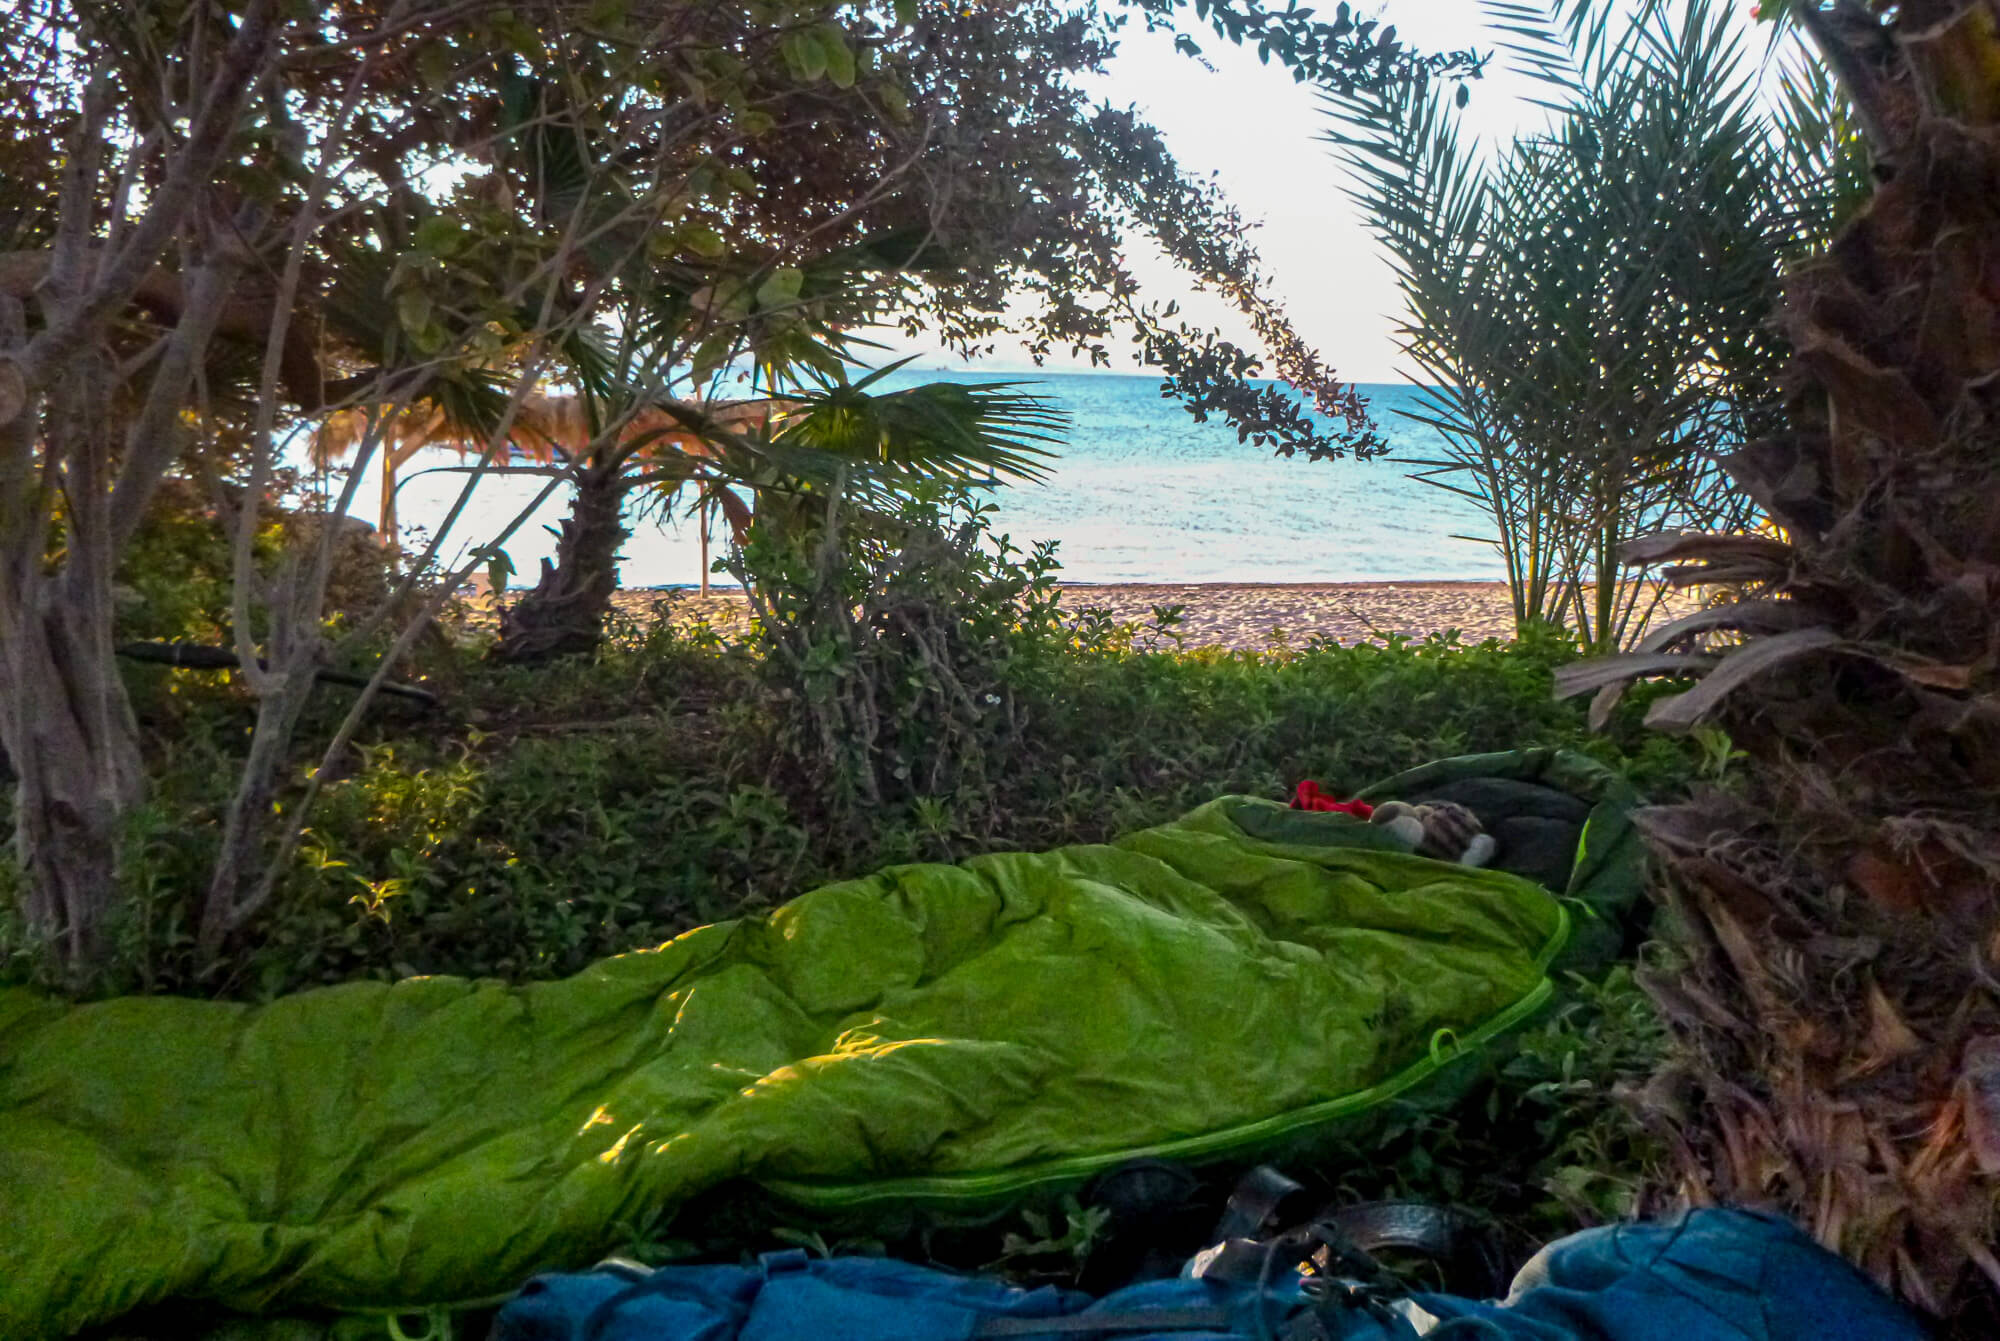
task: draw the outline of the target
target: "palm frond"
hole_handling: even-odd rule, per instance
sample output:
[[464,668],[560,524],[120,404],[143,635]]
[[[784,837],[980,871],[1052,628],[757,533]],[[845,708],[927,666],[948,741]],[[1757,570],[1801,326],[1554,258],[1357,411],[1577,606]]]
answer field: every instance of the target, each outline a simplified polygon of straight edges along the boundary
[[1515,65],[1550,89],[1551,123],[1491,155],[1471,140],[1452,101],[1429,85],[1327,94],[1328,138],[1350,175],[1351,189],[1389,253],[1409,311],[1400,333],[1406,357],[1434,384],[1411,416],[1442,433],[1455,469],[1431,462],[1420,477],[1488,509],[1522,618],[1579,609],[1577,591],[1592,588],[1591,638],[1637,634],[1611,559],[1617,535],[1664,526],[1730,525],[1741,519],[1741,500],[1721,488],[1717,453],[1770,423],[1783,347],[1751,314],[1770,309],[1798,211],[1794,181],[1779,169],[1777,134],[1758,106],[1756,69],[1737,26],[1714,0],[1646,1],[1629,13],[1600,0],[1487,0],[1485,10]]
[[846,460],[868,463],[896,473],[963,482],[1008,478],[1035,481],[1045,478],[1068,422],[1049,402],[1018,390],[1022,383],[932,383],[897,391],[876,393],[869,389],[879,373],[857,384],[838,383],[798,393],[799,406],[775,441],[780,446],[818,450]]

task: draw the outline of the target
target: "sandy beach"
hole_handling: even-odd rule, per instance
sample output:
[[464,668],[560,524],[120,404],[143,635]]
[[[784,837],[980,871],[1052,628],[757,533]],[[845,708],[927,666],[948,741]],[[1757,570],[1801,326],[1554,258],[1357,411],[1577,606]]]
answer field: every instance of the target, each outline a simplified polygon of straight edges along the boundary
[[[1271,645],[1276,633],[1294,647],[1317,636],[1349,643],[1396,632],[1418,638],[1455,629],[1466,643],[1513,635],[1513,617],[1506,586],[1500,582],[1398,581],[1373,583],[1253,584],[1248,583],[1065,585],[1065,605],[1074,610],[1103,609],[1119,620],[1147,620],[1155,606],[1182,605],[1183,646],[1259,650]],[[705,621],[724,635],[739,633],[747,622],[747,603],[739,591],[717,588],[706,598],[688,589],[626,589],[615,596],[618,610],[630,619],[647,620],[661,603],[677,625]],[[491,623],[483,612],[473,615],[474,626]]]

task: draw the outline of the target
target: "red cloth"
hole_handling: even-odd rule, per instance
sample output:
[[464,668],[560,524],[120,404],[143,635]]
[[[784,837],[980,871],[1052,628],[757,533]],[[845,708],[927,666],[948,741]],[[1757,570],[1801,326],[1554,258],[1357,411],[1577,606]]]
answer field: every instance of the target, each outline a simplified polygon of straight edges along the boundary
[[1290,803],[1290,808],[1312,811],[1344,813],[1365,821],[1372,816],[1373,808],[1369,803],[1359,800],[1342,801],[1323,791],[1316,782],[1308,780],[1299,784]]

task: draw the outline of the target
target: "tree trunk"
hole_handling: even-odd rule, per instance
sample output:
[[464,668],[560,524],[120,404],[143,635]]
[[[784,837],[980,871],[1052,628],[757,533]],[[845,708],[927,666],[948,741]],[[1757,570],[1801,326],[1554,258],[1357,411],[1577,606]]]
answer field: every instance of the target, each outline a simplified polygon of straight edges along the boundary
[[[126,817],[145,795],[136,724],[115,659],[111,593],[114,552],[110,537],[107,438],[108,368],[100,357],[75,359],[50,407],[47,447],[52,459],[68,463],[61,481],[68,508],[61,540],[67,558],[59,574],[47,573],[48,515],[30,483],[36,415],[28,408],[10,418],[0,450],[7,466],[0,532],[0,735],[16,771],[15,854],[26,878],[23,911],[32,934],[51,945],[72,973],[87,968],[102,948],[105,928],[118,903],[117,868]],[[0,345],[18,328],[18,309],[0,315]]]
[[594,464],[580,476],[570,516],[563,521],[554,564],[544,559],[539,583],[501,616],[501,635],[491,654],[498,660],[527,664],[593,651],[599,646],[615,589],[618,552],[629,533],[621,518],[626,482],[615,464]]
[[[1683,968],[1649,983],[1676,1042],[1669,1064],[1646,1091],[1685,1188],[1706,1200],[1775,1204],[1919,1307],[1948,1319],[1953,1337],[2000,1334],[2000,934],[2000,402],[2000,105],[2000,29],[1978,9],[1908,37],[1857,8],[1840,30],[1812,4],[1802,7],[1855,100],[1890,137],[1877,154],[1895,167],[1825,255],[1792,272],[1780,320],[1798,355],[1792,430],[1749,444],[1727,466],[1784,533],[1785,541],[1731,536],[1681,542],[1681,577],[1751,588],[1745,609],[1788,609],[1785,629],[1749,623],[1703,686],[1732,685],[1705,705],[1749,758],[1736,788],[1698,804],[1642,814]],[[1652,710],[1671,726],[1689,726],[1703,714],[1674,715],[1668,699]]]
[[53,945],[72,969],[88,966],[101,951],[105,928],[117,905],[117,864],[126,816],[144,795],[136,724],[111,654],[111,630],[62,597],[60,586],[23,617],[0,620],[0,642],[5,644],[4,677],[0,679],[0,733],[17,775],[14,845],[25,879],[24,914],[32,934]]
[[42,570],[46,526],[26,523],[5,554],[0,590],[0,733],[18,776],[14,798],[14,855],[27,879],[23,910],[31,932],[50,943],[70,969],[85,969],[102,948],[104,926],[118,905],[118,855],[126,817],[147,793],[138,753],[138,730],[112,648],[111,556],[104,540],[104,496],[96,436],[103,428],[89,408],[65,421],[56,448],[71,450],[70,482],[78,499],[64,536],[69,563],[54,577]]

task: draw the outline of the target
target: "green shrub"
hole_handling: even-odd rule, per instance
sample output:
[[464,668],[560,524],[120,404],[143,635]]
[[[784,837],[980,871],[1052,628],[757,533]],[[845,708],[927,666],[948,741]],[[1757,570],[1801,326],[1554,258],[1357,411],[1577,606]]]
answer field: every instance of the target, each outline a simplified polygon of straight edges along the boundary
[[814,514],[782,513],[784,525],[760,520],[731,564],[750,597],[762,677],[774,700],[774,749],[798,789],[812,794],[828,828],[850,845],[865,845],[885,806],[976,793],[1018,752],[1020,660],[1051,640],[1058,606],[1052,545],[1020,557],[1009,545],[987,546],[984,512],[962,491],[903,498],[893,514],[831,501]]
[[[154,796],[129,833],[130,907],[102,991],[181,991],[254,998],[355,977],[442,973],[540,979],[890,863],[1109,839],[1229,792],[1283,797],[1304,777],[1344,792],[1438,756],[1548,744],[1591,752],[1657,792],[1727,764],[1726,742],[1671,743],[1635,728],[1647,694],[1635,694],[1610,735],[1587,734],[1578,705],[1553,701],[1552,672],[1577,651],[1559,636],[1465,648],[1451,638],[1247,652],[1136,650],[1140,628],[1061,605],[1052,553],[983,543],[983,514],[950,497],[919,502],[841,548],[811,538],[753,543],[745,571],[760,583],[765,624],[748,646],[678,633],[664,615],[618,627],[598,655],[536,670],[488,663],[471,649],[433,645],[409,668],[449,705],[435,715],[386,701],[324,786],[299,855],[265,917],[218,961],[198,959],[189,932],[252,715],[228,679],[146,666],[130,670],[148,739]],[[329,688],[313,704],[301,741],[325,739],[347,698]],[[13,934],[9,974],[33,978],[36,962]],[[1170,635],[1177,612],[1162,609],[1145,633]],[[858,741],[845,734],[865,720],[875,733]],[[301,753],[295,786],[318,760]]]
[[[443,714],[386,704],[324,790],[306,842],[266,917],[216,964],[198,960],[188,932],[250,718],[248,705],[219,678],[140,666],[155,794],[130,835],[131,908],[104,991],[147,990],[258,997],[356,977],[449,973],[528,979],[569,974],[603,955],[661,942],[693,925],[771,906],[805,889],[895,862],[1106,840],[1230,792],[1283,798],[1304,777],[1344,792],[1440,755],[1550,744],[1593,753],[1660,795],[1682,788],[1717,747],[1666,741],[1636,729],[1646,695],[1635,695],[1608,736],[1587,734],[1579,706],[1551,699],[1551,672],[1575,651],[1563,641],[1466,647],[1446,639],[1235,653],[1132,650],[1131,632],[1052,609],[1038,633],[1015,627],[1002,669],[1014,725],[977,742],[985,752],[938,789],[913,784],[866,810],[829,804],[823,780],[799,769],[782,680],[743,648],[681,637],[664,621],[621,628],[598,656],[539,671],[491,665],[465,650],[432,650],[414,672],[447,699]],[[326,690],[312,710],[330,720],[345,706],[344,691]],[[10,976],[32,977],[32,959],[16,951]]]
[[[1303,777],[1344,792],[1438,756],[1545,744],[1590,752],[1662,798],[1728,768],[1727,740],[1672,742],[1637,728],[1653,688],[1633,693],[1607,735],[1588,734],[1580,705],[1552,700],[1552,671],[1577,653],[1561,639],[1465,647],[1450,639],[1276,648],[1262,653],[1136,651],[1135,629],[1043,598],[1051,568],[1030,557],[1007,620],[960,649],[1010,704],[1008,729],[962,735],[965,752],[937,787],[921,769],[870,808],[828,795],[842,780],[802,766],[796,681],[748,647],[679,633],[663,618],[620,626],[596,656],[538,670],[493,665],[466,647],[429,648],[410,670],[445,699],[438,714],[386,703],[325,786],[306,841],[266,915],[217,961],[197,955],[191,926],[252,712],[226,678],[135,666],[154,792],[128,834],[129,910],[100,992],[165,991],[253,1000],[349,979],[440,973],[532,980],[572,974],[602,956],[660,943],[697,924],[767,909],[801,891],[897,862],[1105,840],[1231,791],[1281,798]],[[1522,1243],[1624,1209],[1652,1152],[1612,1096],[1620,1078],[1643,1071],[1659,1036],[1642,996],[1620,972],[1535,1029],[1473,1104],[1406,1122],[1370,1160],[1307,1171],[1344,1196],[1417,1195],[1471,1205],[1502,1219]],[[866,649],[885,704],[923,701],[922,660],[893,645]],[[0,973],[34,981],[40,964],[15,930],[0,934]],[[301,739],[325,739],[347,691],[325,690]],[[930,594],[944,606],[970,599],[961,569]],[[894,741],[921,763],[925,736]],[[301,755],[295,783],[318,761]],[[10,906],[3,862],[0,906]]]

